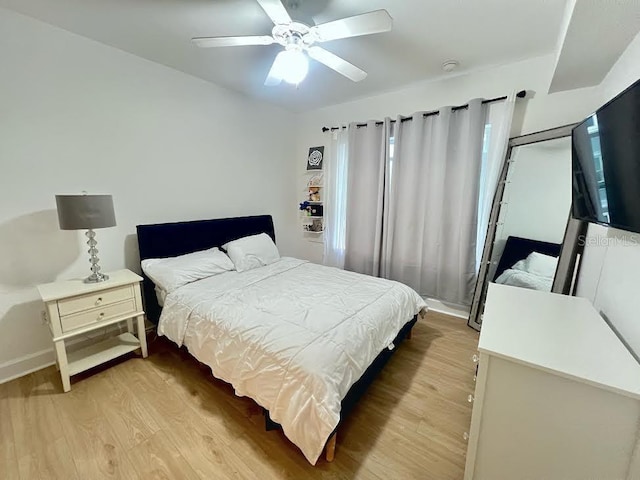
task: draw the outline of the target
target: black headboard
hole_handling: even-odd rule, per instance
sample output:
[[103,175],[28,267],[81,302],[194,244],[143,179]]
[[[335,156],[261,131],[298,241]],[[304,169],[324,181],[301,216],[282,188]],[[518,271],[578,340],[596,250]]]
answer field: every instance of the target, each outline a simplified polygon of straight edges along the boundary
[[[176,256],[221,246],[230,241],[247,236],[266,232],[275,241],[275,235],[272,217],[268,215],[261,216],[253,216],[146,225],[137,225],[137,231],[138,243],[141,260],[152,258],[163,258]],[[143,274],[143,299],[147,318],[155,324],[159,321],[161,308],[158,304],[152,281]]]
[[561,249],[561,244],[547,242],[510,236],[507,240],[495,274],[493,280],[497,279],[504,271],[510,268],[517,262],[524,259],[533,252],[536,252],[551,256],[559,257]]

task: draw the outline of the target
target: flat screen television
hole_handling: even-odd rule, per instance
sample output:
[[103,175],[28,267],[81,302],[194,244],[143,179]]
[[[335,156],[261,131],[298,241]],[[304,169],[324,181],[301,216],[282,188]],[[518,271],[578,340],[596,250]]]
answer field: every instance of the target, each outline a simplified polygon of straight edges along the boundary
[[573,189],[572,216],[577,219],[607,225],[623,230],[640,233],[640,79],[572,130],[572,155]]

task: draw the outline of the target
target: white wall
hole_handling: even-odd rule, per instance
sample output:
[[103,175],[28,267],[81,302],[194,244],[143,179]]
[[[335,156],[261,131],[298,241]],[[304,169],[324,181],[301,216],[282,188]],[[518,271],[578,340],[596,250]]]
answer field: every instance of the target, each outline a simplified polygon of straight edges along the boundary
[[[591,299],[596,308],[605,314],[635,352],[640,355],[640,282],[640,235],[634,235],[614,229],[609,229],[595,225],[590,225],[586,241],[587,243],[582,264],[578,287],[578,295]],[[640,33],[638,35],[611,70],[601,85],[601,94],[600,105],[605,103],[640,78]]]
[[[355,121],[363,121],[425,110],[433,110],[445,105],[458,105],[478,97],[490,98],[502,96],[510,92],[525,89],[531,92],[527,100],[518,102],[512,135],[538,131],[580,121],[599,105],[600,95],[598,88],[588,88],[546,95],[553,72],[555,58],[553,54],[480,71],[454,76],[447,76],[435,81],[423,82],[400,90],[300,114],[296,163],[300,188],[303,184],[304,161],[309,147],[328,144],[328,136],[320,131],[322,127],[340,125]],[[313,261],[322,261],[322,245],[307,242],[299,233],[299,254]]]
[[52,360],[50,335],[40,319],[41,305],[34,284],[88,274],[88,263],[83,234],[58,230],[54,196],[58,193],[113,193],[118,227],[98,231],[100,256],[104,271],[126,267],[138,269],[135,224],[266,213],[273,214],[281,252],[295,254],[294,236],[298,234],[296,208],[295,173],[291,170],[293,114],[240,96],[190,76],[0,8],[0,161],[2,165],[0,180],[0,380]]
[[546,142],[520,146],[513,150],[508,178],[503,197],[504,204],[501,209],[493,256],[494,261],[499,261],[506,241],[509,236],[514,236],[555,243],[562,243],[571,206],[571,139],[567,137]]

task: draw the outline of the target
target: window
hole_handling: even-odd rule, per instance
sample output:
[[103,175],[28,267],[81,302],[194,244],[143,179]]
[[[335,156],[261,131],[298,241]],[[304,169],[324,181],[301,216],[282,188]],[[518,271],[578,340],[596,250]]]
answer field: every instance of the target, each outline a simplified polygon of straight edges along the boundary
[[[486,227],[483,228],[484,224],[482,220],[486,209],[486,205],[493,201],[487,197],[489,196],[493,197],[492,184],[488,181],[489,171],[489,152],[491,144],[492,130],[492,123],[486,123],[484,129],[482,151],[479,194],[478,209],[478,235],[476,249],[476,272],[479,271],[483,253],[484,243],[486,236]],[[486,220],[488,221],[488,216]]]
[[608,209],[608,203],[601,147],[599,133],[599,128],[597,116],[595,114],[587,120],[587,131],[589,135],[593,158],[599,198],[603,216],[609,223],[610,217]]

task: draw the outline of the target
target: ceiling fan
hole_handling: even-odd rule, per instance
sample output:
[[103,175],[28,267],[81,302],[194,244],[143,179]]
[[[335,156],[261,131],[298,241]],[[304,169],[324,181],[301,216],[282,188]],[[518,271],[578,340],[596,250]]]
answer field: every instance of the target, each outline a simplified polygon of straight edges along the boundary
[[200,47],[219,47],[281,44],[285,49],[277,55],[264,84],[268,86],[279,85],[283,80],[288,83],[298,85],[308,74],[308,57],[316,60],[355,82],[363,81],[368,73],[316,44],[327,41],[391,31],[393,20],[386,10],[378,10],[314,26],[309,26],[292,20],[281,0],[257,0],[260,5],[275,25],[270,36],[204,37],[193,38],[191,42]]

